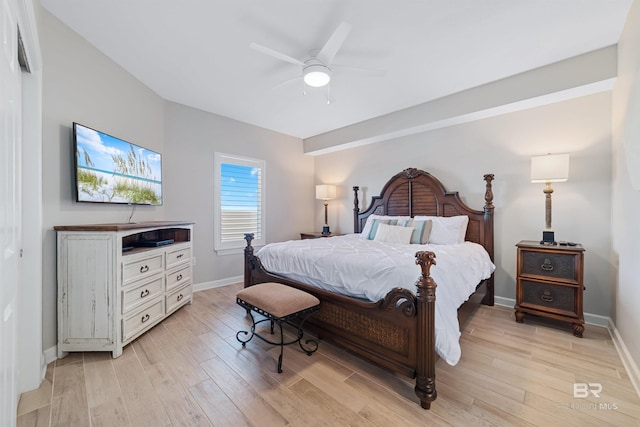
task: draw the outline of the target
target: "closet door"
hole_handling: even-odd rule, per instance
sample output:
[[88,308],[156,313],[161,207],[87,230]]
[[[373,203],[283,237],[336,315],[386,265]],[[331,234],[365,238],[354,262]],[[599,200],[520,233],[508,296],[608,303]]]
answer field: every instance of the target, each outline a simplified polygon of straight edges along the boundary
[[21,70],[18,60],[18,47],[17,4],[15,0],[0,0],[0,134],[0,426],[15,426],[17,405],[17,301],[19,277],[19,265],[21,242],[21,202],[20,198],[21,156]]

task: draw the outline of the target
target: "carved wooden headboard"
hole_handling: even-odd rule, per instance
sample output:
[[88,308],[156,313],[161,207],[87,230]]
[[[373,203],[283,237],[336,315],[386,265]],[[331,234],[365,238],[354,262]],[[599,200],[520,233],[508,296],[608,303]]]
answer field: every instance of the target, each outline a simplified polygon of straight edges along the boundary
[[494,174],[485,174],[485,204],[483,210],[474,210],[467,206],[460,198],[458,192],[448,192],[440,181],[427,172],[413,168],[408,168],[392,177],[384,186],[379,196],[374,196],[368,208],[364,211],[360,212],[358,197],[359,186],[353,187],[354,193],[354,232],[359,233],[363,229],[368,217],[373,214],[381,215],[408,216],[424,215],[433,216],[446,216],[467,215],[469,219],[465,240],[481,244],[488,252],[492,260],[494,259],[493,201],[492,182]]

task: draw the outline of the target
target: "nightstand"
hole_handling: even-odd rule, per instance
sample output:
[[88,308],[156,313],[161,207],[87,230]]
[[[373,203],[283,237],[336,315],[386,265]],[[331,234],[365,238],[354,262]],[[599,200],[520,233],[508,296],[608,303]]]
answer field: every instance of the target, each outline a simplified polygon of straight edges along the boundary
[[537,315],[571,323],[574,336],[582,337],[584,329],[583,300],[583,268],[584,250],[580,244],[575,246],[543,245],[536,241],[522,241],[517,244],[517,281],[515,313],[516,321],[522,323],[525,313]]
[[308,232],[304,233],[300,233],[300,238],[303,239],[314,239],[318,238],[336,236],[336,234],[331,233],[327,234],[323,234],[320,232]]

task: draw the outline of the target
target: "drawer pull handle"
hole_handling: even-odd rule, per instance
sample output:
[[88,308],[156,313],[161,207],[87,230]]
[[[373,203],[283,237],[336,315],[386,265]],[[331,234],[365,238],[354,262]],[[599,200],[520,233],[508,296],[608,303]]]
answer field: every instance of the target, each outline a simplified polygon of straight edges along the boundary
[[144,323],[149,320],[150,317],[149,314],[145,314],[141,319],[141,323]]
[[542,295],[540,299],[546,302],[553,302],[553,298],[554,299],[550,292],[551,291],[545,290]]
[[555,268],[554,267],[551,262],[548,258],[546,258],[540,268],[546,271],[551,271]]
[[176,278],[177,281],[179,281],[183,278],[182,274],[179,274]]
[[149,269],[148,265],[145,265],[140,267],[140,273],[144,273],[148,271],[149,271]]
[[180,254],[175,257],[178,259],[182,258],[184,254]]
[[183,294],[179,294],[177,297],[177,301],[181,301],[183,298],[184,297]]
[[150,293],[148,289],[145,289],[145,290],[141,292],[140,297],[141,298],[143,298],[149,295],[149,293]]

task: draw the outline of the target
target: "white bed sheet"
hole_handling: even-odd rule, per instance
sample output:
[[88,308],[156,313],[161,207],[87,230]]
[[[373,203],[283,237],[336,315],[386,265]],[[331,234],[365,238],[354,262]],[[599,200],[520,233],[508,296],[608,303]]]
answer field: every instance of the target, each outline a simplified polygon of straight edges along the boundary
[[480,281],[490,277],[495,267],[485,249],[480,245],[469,242],[451,245],[426,245],[390,243],[369,240],[357,233],[327,238],[299,240],[268,244],[256,253],[266,270],[300,282],[333,292],[373,301],[381,300],[392,288],[401,287],[416,292],[415,284],[421,273],[420,267],[415,264],[415,252],[426,250],[436,253],[436,266],[432,267],[431,274],[437,285],[435,323],[436,351],[449,365],[455,365],[459,360],[461,352],[459,343],[460,333],[457,317],[457,310],[473,292]]

